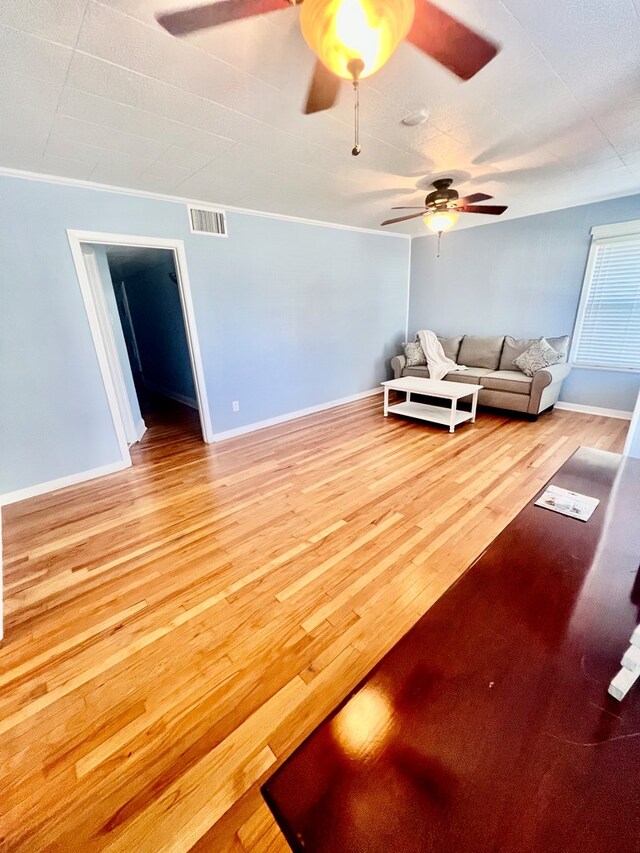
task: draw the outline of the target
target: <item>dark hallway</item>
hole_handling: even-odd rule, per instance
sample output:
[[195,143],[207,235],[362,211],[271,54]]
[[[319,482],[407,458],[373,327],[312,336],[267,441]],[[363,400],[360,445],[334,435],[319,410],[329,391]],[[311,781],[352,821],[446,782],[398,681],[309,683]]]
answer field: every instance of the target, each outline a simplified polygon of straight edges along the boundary
[[172,250],[129,246],[94,246],[126,393],[122,405],[129,408],[134,428],[128,440],[130,445],[142,441],[146,444],[157,439],[163,429],[179,430],[202,439],[202,427],[199,417],[196,387],[182,303],[176,259]]

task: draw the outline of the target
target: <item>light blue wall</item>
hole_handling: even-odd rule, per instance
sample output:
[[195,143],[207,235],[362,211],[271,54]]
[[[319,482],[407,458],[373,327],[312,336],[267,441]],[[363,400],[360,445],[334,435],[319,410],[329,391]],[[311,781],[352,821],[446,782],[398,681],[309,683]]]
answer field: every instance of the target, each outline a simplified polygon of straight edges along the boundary
[[[0,277],[0,494],[112,463],[120,457],[65,229],[184,239],[214,432],[224,431],[371,389],[387,376],[388,362],[404,337],[409,241],[399,238],[229,212],[228,239],[190,234],[184,204],[10,177],[0,177]],[[240,411],[233,414],[230,401],[240,400]]]
[[[484,335],[510,334],[516,337],[556,336],[573,332],[590,242],[591,226],[640,218],[640,195],[628,197],[448,233],[442,237],[441,258],[436,258],[436,237],[426,237],[412,240],[410,316],[410,337],[418,328],[430,328],[443,335],[466,334]],[[563,385],[561,399],[567,402],[631,411],[640,385],[639,374],[581,369],[574,369]]]
[[145,384],[196,406],[196,394],[178,286],[168,275],[176,271],[172,252],[159,250],[157,263],[124,279],[126,292]]
[[0,387],[0,494],[111,463],[119,458],[119,449],[64,228],[64,216],[55,204],[48,208],[43,197],[34,192],[35,184],[23,196],[16,182],[0,180]]
[[95,245],[94,249],[106,303],[126,389],[133,417],[134,424],[139,425],[142,418],[130,364],[128,352],[124,336],[107,256],[107,248],[101,245]]

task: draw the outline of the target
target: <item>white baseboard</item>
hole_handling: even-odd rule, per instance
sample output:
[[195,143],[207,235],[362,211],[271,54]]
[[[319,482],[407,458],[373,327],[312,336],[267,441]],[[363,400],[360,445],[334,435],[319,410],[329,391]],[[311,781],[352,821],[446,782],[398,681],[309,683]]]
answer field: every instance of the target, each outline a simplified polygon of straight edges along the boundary
[[285,414],[237,428],[214,434],[213,438],[214,442],[218,442],[282,423],[366,398],[383,392],[383,388],[379,387],[321,404]]
[[115,463],[81,472],[0,495],[0,506],[7,505],[84,482],[96,478],[119,471],[131,466],[130,460],[120,460]]
[[141,417],[135,427],[137,436],[137,441],[140,441],[144,435],[147,429],[145,422]]
[[150,390],[168,397],[177,401],[193,409],[198,410],[197,401],[179,393],[165,388],[154,383],[144,380],[144,386]]
[[558,402],[554,405],[556,409],[571,411],[626,420],[631,420],[633,413],[622,410],[613,409],[563,402]]

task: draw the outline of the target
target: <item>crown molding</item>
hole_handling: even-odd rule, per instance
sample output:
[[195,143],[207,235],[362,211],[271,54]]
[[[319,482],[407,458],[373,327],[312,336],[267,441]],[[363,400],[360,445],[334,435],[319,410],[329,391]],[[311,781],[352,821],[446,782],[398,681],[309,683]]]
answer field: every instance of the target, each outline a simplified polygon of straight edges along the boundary
[[412,240],[411,235],[331,222],[262,211],[198,199],[115,186],[78,179],[4,167],[0,166],[0,176],[80,188],[103,192],[146,198],[184,205],[194,205],[218,209],[239,214],[279,220],[314,226],[378,235],[406,240]]

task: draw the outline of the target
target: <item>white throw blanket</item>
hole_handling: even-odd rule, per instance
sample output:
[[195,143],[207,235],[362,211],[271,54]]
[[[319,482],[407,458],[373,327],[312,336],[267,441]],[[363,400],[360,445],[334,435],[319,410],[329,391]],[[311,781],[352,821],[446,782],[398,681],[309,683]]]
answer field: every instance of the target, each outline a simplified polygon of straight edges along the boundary
[[446,356],[443,349],[434,332],[429,330],[421,330],[417,332],[418,338],[426,357],[430,378],[436,380],[442,380],[446,374],[455,371],[463,371],[467,369],[466,366],[457,364]]

